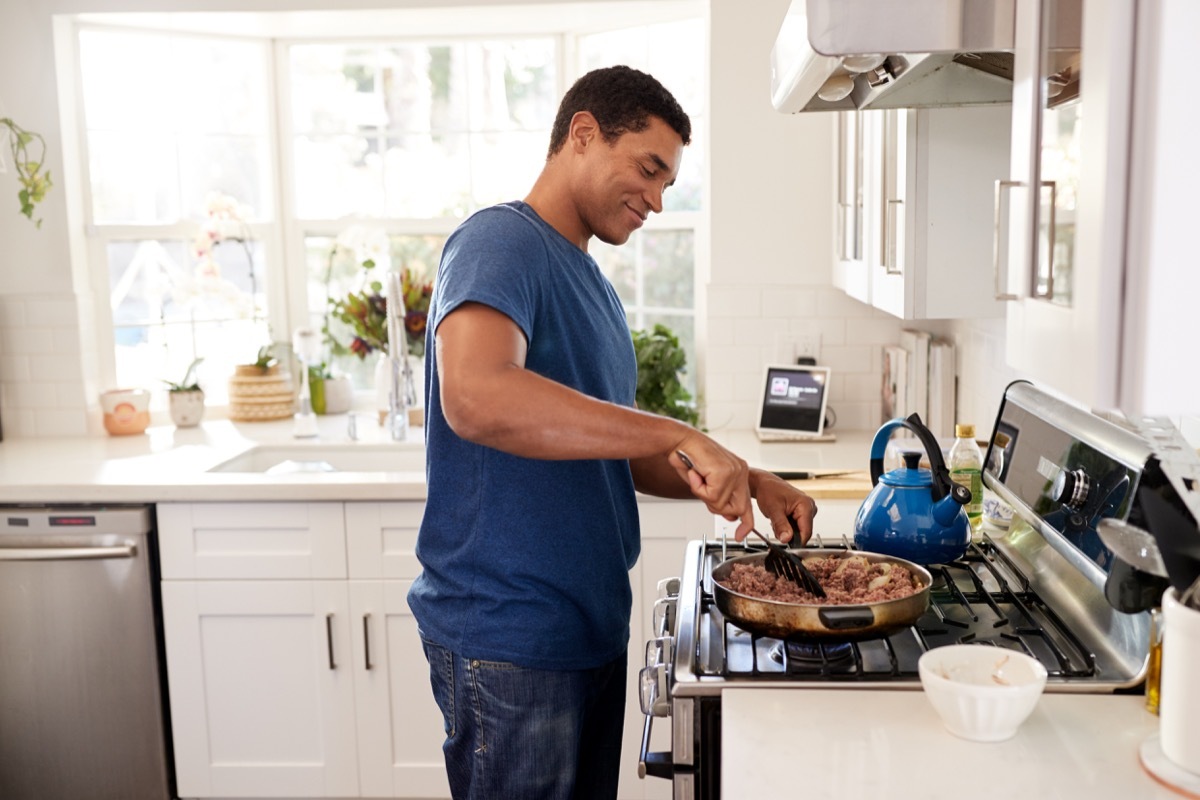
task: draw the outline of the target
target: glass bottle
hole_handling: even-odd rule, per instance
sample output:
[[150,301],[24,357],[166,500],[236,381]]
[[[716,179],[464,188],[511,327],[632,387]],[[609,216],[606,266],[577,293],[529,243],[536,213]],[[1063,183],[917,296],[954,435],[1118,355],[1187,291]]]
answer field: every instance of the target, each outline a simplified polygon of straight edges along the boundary
[[969,489],[971,493],[971,500],[965,507],[972,532],[972,541],[980,541],[979,529],[982,521],[982,453],[975,440],[975,429],[973,424],[956,424],[955,429],[956,438],[949,455],[949,470],[951,479]]

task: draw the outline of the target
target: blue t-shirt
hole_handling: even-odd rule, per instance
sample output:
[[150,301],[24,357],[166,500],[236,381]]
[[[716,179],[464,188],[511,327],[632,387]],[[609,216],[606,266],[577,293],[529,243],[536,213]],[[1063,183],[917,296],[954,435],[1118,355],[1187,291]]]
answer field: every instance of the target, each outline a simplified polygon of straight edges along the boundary
[[[426,432],[428,499],[415,551],[424,569],[409,591],[408,602],[425,636],[465,657],[509,662],[538,669],[590,669],[622,655],[628,643],[631,594],[628,572],[638,558],[640,543],[634,484],[628,460],[541,460],[519,457],[459,438],[448,426],[442,411],[436,358],[426,358]],[[516,323],[528,342],[525,368],[598,399],[626,406],[634,405],[637,375],[636,360],[623,306],[593,259],[566,240],[522,201],[482,209],[463,223],[446,242],[429,313],[427,353],[434,353],[434,333],[445,316],[467,301],[498,309]]]

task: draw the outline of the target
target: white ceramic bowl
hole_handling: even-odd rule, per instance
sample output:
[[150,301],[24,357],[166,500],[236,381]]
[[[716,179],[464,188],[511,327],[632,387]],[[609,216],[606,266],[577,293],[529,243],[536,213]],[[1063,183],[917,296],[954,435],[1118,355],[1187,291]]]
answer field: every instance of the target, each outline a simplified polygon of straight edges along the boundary
[[951,645],[932,649],[922,655],[918,663],[919,676],[927,696],[948,730],[955,735],[972,741],[995,742],[1011,738],[1035,707],[1047,681],[1047,670],[1035,659],[1013,650],[987,645]]

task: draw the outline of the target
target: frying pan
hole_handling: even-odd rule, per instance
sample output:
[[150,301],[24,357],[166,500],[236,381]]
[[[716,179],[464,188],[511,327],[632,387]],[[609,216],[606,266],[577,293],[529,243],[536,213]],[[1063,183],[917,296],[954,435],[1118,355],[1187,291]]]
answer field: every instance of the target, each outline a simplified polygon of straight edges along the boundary
[[916,578],[921,588],[909,597],[866,604],[831,605],[811,605],[763,599],[736,592],[724,586],[735,564],[762,564],[767,553],[756,553],[732,557],[715,566],[711,573],[714,597],[718,608],[729,621],[752,633],[775,638],[817,642],[858,641],[884,637],[912,626],[929,606],[932,575],[923,567],[900,558],[875,553],[828,548],[805,548],[804,558],[819,556],[837,558],[861,555],[870,563],[886,562],[906,567]]

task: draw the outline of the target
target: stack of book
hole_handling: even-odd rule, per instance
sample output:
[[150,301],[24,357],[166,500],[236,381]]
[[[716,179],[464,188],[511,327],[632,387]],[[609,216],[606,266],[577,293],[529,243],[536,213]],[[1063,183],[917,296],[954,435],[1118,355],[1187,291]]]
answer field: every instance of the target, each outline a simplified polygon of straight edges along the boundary
[[955,349],[953,343],[939,339],[924,331],[906,329],[901,331],[900,343],[896,345],[885,345],[883,349],[881,401],[883,422],[916,413],[936,437],[953,437],[956,413]]

